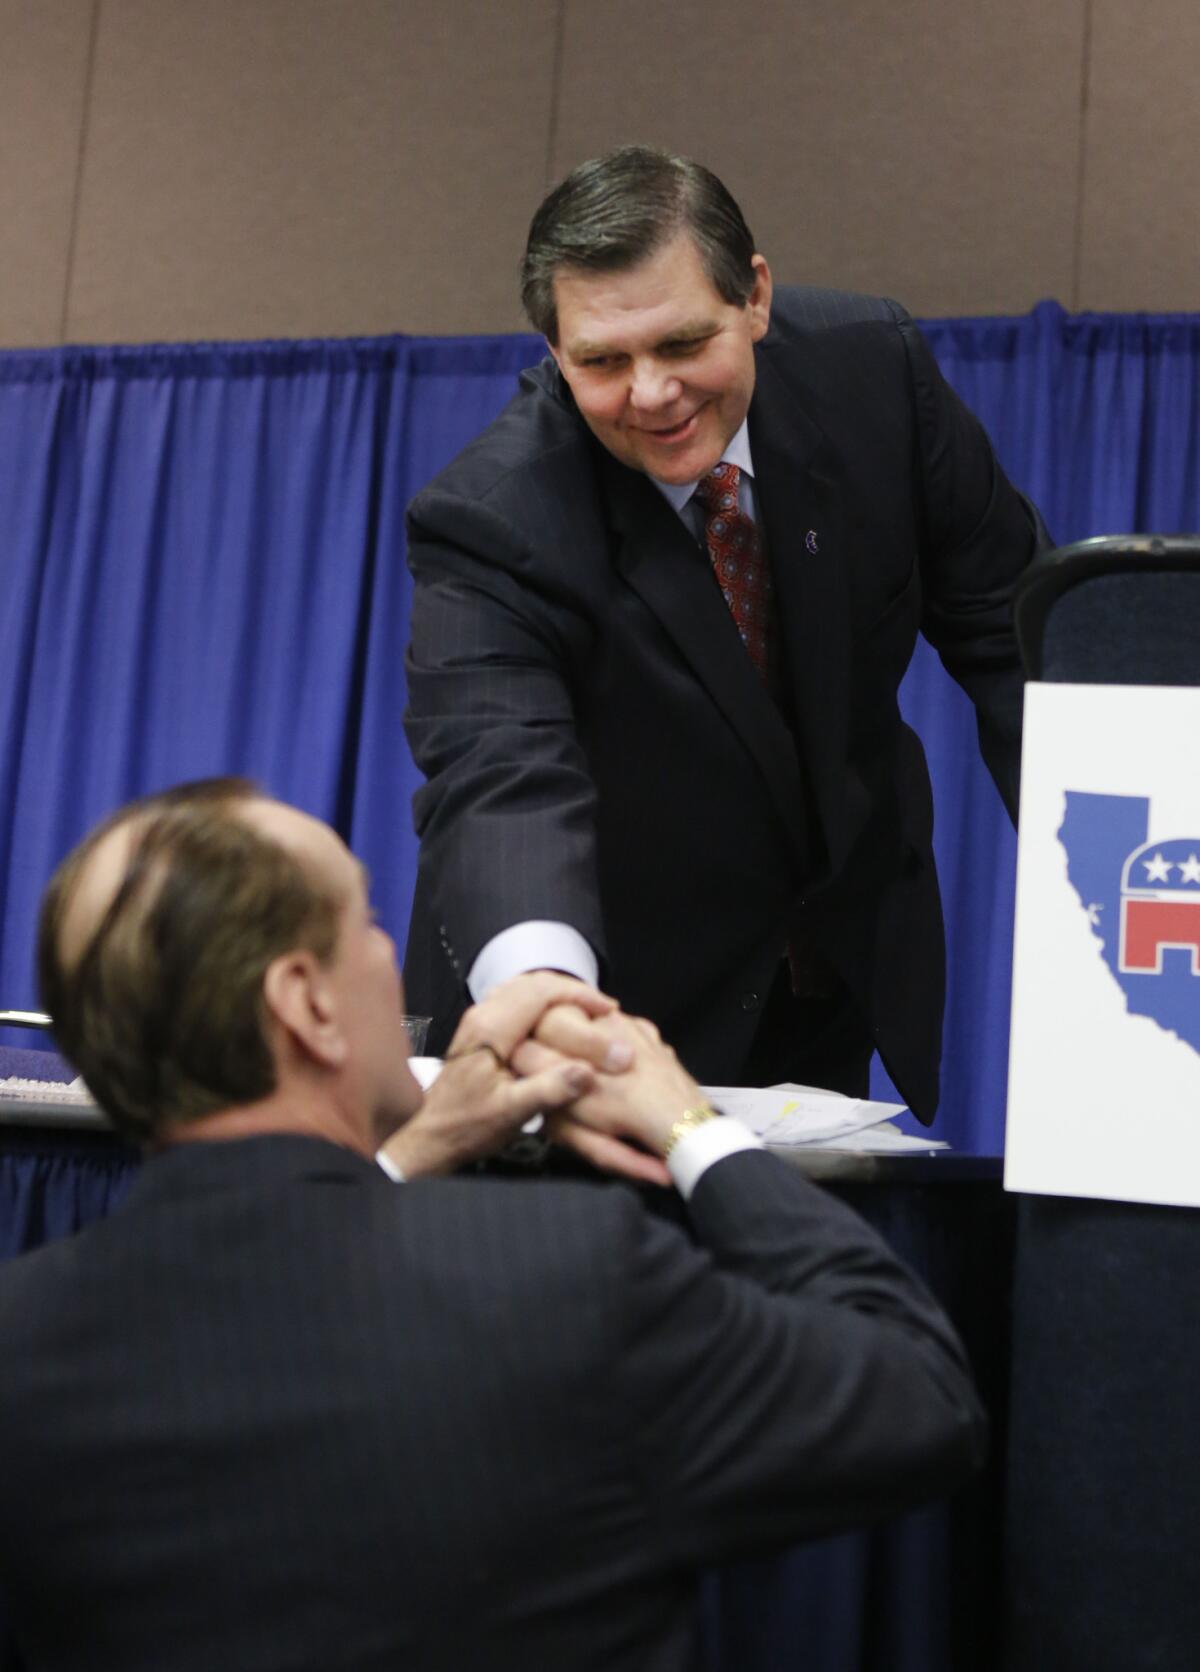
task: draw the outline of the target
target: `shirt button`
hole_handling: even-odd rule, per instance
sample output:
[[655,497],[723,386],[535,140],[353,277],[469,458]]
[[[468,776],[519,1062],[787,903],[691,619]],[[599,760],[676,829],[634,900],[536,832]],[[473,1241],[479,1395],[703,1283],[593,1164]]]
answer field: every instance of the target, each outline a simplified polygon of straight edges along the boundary
[[743,994],[740,1001],[741,1007],[744,1011],[748,1012],[756,1010],[759,1006],[759,995],[755,992],[751,991]]

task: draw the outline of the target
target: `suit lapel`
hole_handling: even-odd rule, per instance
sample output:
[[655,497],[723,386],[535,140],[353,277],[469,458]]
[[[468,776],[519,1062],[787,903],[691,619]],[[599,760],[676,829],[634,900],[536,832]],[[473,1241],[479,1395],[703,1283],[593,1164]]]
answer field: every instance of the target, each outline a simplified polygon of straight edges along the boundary
[[793,701],[798,733],[828,854],[836,862],[842,856],[846,831],[846,775],[850,650],[849,572],[842,543],[842,520],[828,443],[818,425],[798,407],[795,395],[774,372],[769,351],[759,353],[756,391],[750,413],[750,442],[754,465],[756,505],[766,535],[774,580],[778,628],[785,659],[785,678]]
[[741,642],[706,555],[660,492],[645,478],[602,454],[601,469],[615,537],[616,568],[663,627],[754,760],[794,844],[803,844],[803,805],[801,779],[794,740]]

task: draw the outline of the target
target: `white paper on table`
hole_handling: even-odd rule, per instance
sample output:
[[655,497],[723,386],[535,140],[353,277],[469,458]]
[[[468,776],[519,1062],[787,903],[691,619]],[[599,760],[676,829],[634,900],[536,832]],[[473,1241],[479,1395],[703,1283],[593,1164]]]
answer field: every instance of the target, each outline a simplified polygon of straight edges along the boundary
[[[942,1142],[907,1136],[890,1124],[889,1117],[902,1112],[904,1105],[855,1099],[821,1089],[788,1083],[769,1088],[701,1087],[706,1098],[726,1115],[737,1117],[769,1144],[786,1147],[808,1144],[866,1153],[878,1133],[877,1151],[892,1154],[949,1147]],[[443,1065],[438,1057],[411,1057],[408,1064],[423,1090],[434,1083]],[[522,1130],[535,1131],[541,1127],[541,1116],[535,1116]]]
[[19,1077],[7,1077],[0,1080],[0,1101],[28,1103],[33,1102],[93,1109],[97,1106],[80,1077],[69,1082]]
[[934,1152],[951,1148],[948,1142],[905,1133],[889,1119],[814,1147],[847,1154],[892,1155]]
[[839,1094],[789,1082],[766,1088],[727,1087],[709,1086],[701,1088],[710,1102],[724,1113],[739,1119],[768,1143],[776,1146],[825,1145],[871,1127],[903,1111],[903,1105],[850,1098]]

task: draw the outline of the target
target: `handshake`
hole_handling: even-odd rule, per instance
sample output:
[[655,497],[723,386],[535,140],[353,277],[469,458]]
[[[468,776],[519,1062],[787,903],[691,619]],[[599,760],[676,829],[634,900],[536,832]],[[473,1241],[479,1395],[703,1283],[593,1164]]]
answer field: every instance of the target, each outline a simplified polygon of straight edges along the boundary
[[503,1148],[535,1113],[546,1116],[546,1135],[599,1168],[639,1181],[667,1185],[672,1181],[663,1160],[675,1124],[685,1112],[704,1105],[703,1094],[650,1021],[623,1015],[615,1001],[571,977],[539,970],[519,976],[497,988],[465,1014],[447,1052],[444,1067],[416,1113],[385,1142],[383,1151],[407,1178],[443,1173]]

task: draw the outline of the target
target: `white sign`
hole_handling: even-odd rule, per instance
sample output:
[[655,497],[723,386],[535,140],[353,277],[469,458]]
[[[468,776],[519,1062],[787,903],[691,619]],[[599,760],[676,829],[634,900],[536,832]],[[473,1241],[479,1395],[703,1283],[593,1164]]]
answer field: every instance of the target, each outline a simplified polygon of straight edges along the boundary
[[1029,683],[1026,692],[1020,819],[1005,1182],[1011,1190],[1200,1207],[1200,689]]

